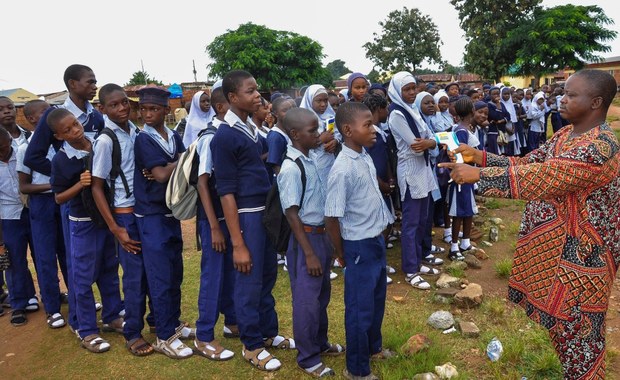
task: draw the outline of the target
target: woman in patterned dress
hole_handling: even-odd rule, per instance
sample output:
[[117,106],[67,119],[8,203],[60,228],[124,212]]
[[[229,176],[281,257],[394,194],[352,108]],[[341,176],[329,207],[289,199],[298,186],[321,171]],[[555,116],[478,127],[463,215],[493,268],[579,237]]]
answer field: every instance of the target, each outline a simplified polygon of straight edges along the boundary
[[456,183],[478,183],[480,193],[489,196],[528,200],[523,216],[509,284],[509,299],[523,307],[530,318],[548,329],[563,368],[565,379],[603,379],[605,375],[605,319],[613,282],[620,260],[620,146],[612,130],[605,122],[608,109],[616,93],[616,82],[609,73],[597,70],[581,70],[572,75],[566,83],[566,93],[560,104],[560,114],[572,124],[558,131],[549,141],[523,158],[497,156],[462,145],[453,152],[463,154],[465,161],[479,164],[482,168],[452,163],[442,164],[452,169],[451,176]]

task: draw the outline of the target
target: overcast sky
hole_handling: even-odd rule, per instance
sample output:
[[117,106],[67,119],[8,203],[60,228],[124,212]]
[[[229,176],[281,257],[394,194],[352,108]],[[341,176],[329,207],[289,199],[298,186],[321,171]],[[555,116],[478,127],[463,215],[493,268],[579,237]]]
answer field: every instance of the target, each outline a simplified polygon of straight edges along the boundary
[[[373,65],[365,56],[364,43],[372,41],[374,33],[381,33],[379,22],[384,20],[391,11],[417,7],[422,13],[430,16],[437,25],[443,44],[440,49],[443,59],[454,65],[460,65],[465,44],[457,13],[448,0],[416,1],[381,0],[368,2],[331,0],[295,1],[255,1],[239,0],[217,1],[190,1],[180,0],[164,2],[133,0],[80,1],[76,0],[39,1],[3,1],[1,27],[5,34],[1,44],[3,48],[0,60],[0,89],[22,88],[38,94],[65,90],[62,77],[66,67],[74,63],[82,63],[93,68],[100,86],[112,82],[122,85],[128,82],[134,72],[141,70],[141,60],[148,75],[166,84],[194,81],[191,61],[195,61],[198,81],[206,80],[208,75],[206,66],[210,61],[204,49],[214,38],[247,22],[252,22],[272,29],[290,31],[309,37],[322,45],[325,56],[324,64],[341,58],[352,71],[370,72]],[[571,4],[598,5],[617,23],[608,27],[620,33],[620,8],[616,0],[572,0]],[[620,37],[611,43],[612,51],[602,56],[620,56]],[[557,0],[544,0],[542,5],[553,6],[565,3]],[[372,8],[366,8],[362,4],[370,4]]]

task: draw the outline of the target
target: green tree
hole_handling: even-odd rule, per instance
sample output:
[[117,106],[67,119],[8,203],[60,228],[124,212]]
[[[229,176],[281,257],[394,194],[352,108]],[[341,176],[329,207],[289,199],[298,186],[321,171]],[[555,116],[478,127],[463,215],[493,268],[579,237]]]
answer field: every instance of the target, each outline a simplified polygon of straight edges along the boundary
[[514,69],[519,75],[533,75],[537,84],[541,75],[558,71],[566,67],[578,70],[584,66],[587,61],[595,62],[603,59],[595,53],[600,52],[608,52],[612,49],[604,42],[613,40],[617,35],[616,31],[606,29],[604,25],[613,24],[613,20],[607,16],[601,8],[595,5],[587,6],[577,6],[568,4],[545,9],[538,9],[526,20],[508,34],[507,48],[512,48],[516,50],[516,59]]
[[423,62],[441,64],[442,60],[439,48],[442,44],[436,25],[430,17],[421,13],[417,8],[409,9],[405,7],[400,11],[396,10],[389,13],[386,20],[378,23],[383,29],[381,34],[373,33],[373,42],[368,42],[362,46],[366,49],[366,56],[378,67],[384,71],[406,71],[415,72]]
[[143,85],[150,84],[154,84],[159,86],[163,86],[163,83],[154,78],[151,78],[147,72],[145,71],[138,71],[133,73],[132,78],[124,85],[126,86]]
[[291,32],[273,30],[261,25],[248,23],[240,25],[235,31],[229,30],[225,33],[216,37],[206,48],[206,52],[214,62],[208,65],[211,75],[222,77],[229,71],[235,69],[242,69],[251,73],[256,79],[260,89],[267,91],[274,89],[285,89],[313,83],[320,83],[328,87],[332,86],[331,76],[328,70],[322,66],[323,48],[319,43],[307,37]]
[[332,80],[336,80],[338,79],[343,75],[352,71],[348,68],[347,69],[345,62],[339,59],[330,62],[326,65],[326,69],[330,72]]
[[460,26],[464,30],[467,43],[465,47],[464,64],[466,70],[480,75],[486,78],[492,78],[497,82],[515,60],[515,52],[505,48],[502,42],[506,39],[508,32],[515,28],[538,7],[542,0],[451,0],[450,2],[458,12],[460,21]]

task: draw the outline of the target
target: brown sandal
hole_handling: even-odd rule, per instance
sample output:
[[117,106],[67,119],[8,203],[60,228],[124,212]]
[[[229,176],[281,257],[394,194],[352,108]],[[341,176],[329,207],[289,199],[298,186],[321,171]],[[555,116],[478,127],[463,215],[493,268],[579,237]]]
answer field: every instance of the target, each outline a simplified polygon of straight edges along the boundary
[[215,340],[210,342],[206,342],[195,339],[194,342],[194,351],[200,355],[212,360],[217,361],[223,361],[231,359],[235,354],[231,351],[226,349],[222,346]]
[[135,356],[141,357],[151,355],[154,351],[152,345],[148,342],[141,336],[125,342],[126,348]]
[[92,334],[83,338],[81,342],[81,346],[91,352],[96,353],[102,353],[108,351],[110,348],[110,344],[105,340],[98,335],[100,334]]
[[332,344],[328,343],[329,347],[321,352],[321,355],[330,356],[338,356],[344,354],[346,351],[346,347],[339,344]]
[[[261,370],[270,372],[280,369],[282,363],[272,355],[264,348],[259,348],[252,351],[248,350],[244,347],[242,350],[242,354],[243,358],[255,367]],[[271,368],[267,368],[268,364],[273,361],[277,362],[277,366]],[[259,359],[259,356],[264,352],[268,353],[263,359]]]
[[335,375],[335,372],[330,368],[325,365],[326,364],[321,363],[319,367],[312,371],[309,371],[298,365],[298,367],[302,372],[315,378],[321,378]]
[[265,347],[275,347],[279,349],[294,349],[296,348],[295,343],[293,339],[285,336],[280,336],[282,340],[279,344],[275,345],[274,344],[275,339],[279,336],[276,336],[277,337],[273,337],[265,339],[264,340]]

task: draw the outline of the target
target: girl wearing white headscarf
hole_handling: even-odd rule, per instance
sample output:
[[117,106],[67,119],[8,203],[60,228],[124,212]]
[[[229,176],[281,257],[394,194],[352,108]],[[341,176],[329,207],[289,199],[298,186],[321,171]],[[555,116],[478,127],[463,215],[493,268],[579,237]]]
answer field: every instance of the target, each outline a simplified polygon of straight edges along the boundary
[[437,187],[429,157],[429,150],[436,150],[437,146],[433,133],[423,120],[414,104],[416,81],[411,73],[405,71],[396,73],[390,82],[388,94],[392,102],[388,119],[388,125],[395,139],[398,150],[398,159],[397,172],[398,184],[401,194],[402,218],[401,250],[402,268],[406,275],[406,281],[414,287],[420,289],[429,289],[430,285],[419,274],[439,274],[437,269],[424,265],[422,242],[424,237],[429,208],[430,194]]
[[189,114],[187,118],[187,123],[183,138],[183,144],[187,147],[197,139],[199,132],[208,126],[208,122],[207,116],[212,107],[210,105],[210,96],[204,91],[198,91],[193,95]]
[[[520,155],[520,146],[516,129],[516,125],[518,120],[514,103],[512,99],[512,95],[510,87],[502,87],[500,91],[501,95],[501,102],[504,106],[510,116],[505,128],[508,133],[508,144],[505,146],[504,151],[507,156],[516,156]],[[504,98],[507,94],[507,99]]]
[[531,105],[529,115],[531,118],[530,127],[528,133],[528,147],[531,151],[538,149],[544,129],[545,115],[545,93],[541,91],[535,95]]
[[[339,135],[335,125],[335,113],[329,102],[327,92],[324,86],[317,84],[313,84],[307,88],[301,101],[300,108],[304,108],[314,112],[319,120],[319,129],[320,139],[322,144],[317,148],[312,150],[319,172],[320,178],[326,185],[329,172],[335,160],[335,151],[338,144],[338,139]],[[321,95],[325,95],[321,97],[320,101],[316,101],[316,98]]]
[[440,90],[433,96],[438,110],[432,118],[432,126],[434,132],[439,132],[450,131],[454,125],[454,121],[452,116],[448,110],[449,108],[449,98],[444,89]]

